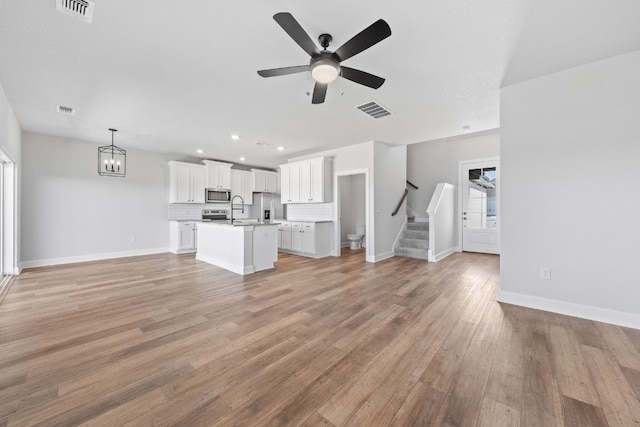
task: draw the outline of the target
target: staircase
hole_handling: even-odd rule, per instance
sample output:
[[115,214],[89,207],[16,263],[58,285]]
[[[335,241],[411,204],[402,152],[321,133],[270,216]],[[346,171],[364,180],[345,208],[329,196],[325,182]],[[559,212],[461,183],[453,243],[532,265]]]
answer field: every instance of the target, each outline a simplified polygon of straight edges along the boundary
[[428,255],[427,251],[429,242],[429,222],[407,222],[406,226],[402,233],[402,236],[399,240],[398,244],[394,250],[396,256],[428,260]]

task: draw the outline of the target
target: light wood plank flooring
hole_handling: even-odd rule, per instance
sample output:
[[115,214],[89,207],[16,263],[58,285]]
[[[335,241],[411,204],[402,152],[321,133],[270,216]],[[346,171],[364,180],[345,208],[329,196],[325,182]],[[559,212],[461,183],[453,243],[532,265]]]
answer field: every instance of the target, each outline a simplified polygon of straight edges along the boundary
[[0,306],[0,425],[189,426],[211,425],[404,426],[635,426],[640,425],[640,331],[496,303],[499,260],[495,255],[455,254],[438,263],[396,257],[376,264],[364,263],[364,253],[345,251],[345,257],[314,260],[281,253],[276,269],[242,277],[195,260],[193,255],[156,255],[26,270],[15,282]]

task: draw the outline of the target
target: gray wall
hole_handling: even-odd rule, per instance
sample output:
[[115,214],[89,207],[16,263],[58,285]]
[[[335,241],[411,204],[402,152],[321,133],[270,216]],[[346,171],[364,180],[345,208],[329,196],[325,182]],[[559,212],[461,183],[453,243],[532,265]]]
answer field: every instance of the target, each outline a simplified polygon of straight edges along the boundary
[[[640,210],[640,202],[637,182],[640,165],[640,51],[630,53],[503,88],[501,96],[502,233],[501,280],[501,299],[517,303],[617,323],[626,323],[640,329],[640,286],[637,263],[640,258],[640,249],[635,239],[640,235],[640,222],[634,218]],[[551,280],[540,279],[540,267],[550,267]],[[620,313],[636,314],[632,318]]]
[[[22,247],[22,266],[33,266],[100,258],[119,255],[146,253],[168,250],[169,240],[167,213],[169,176],[167,162],[176,156],[137,150],[127,150],[127,174],[126,178],[104,177],[97,174],[97,145],[93,143],[25,132],[23,136]],[[105,133],[105,145],[110,142],[109,135]]]
[[410,189],[408,197],[408,206],[415,211],[418,218],[427,218],[426,210],[437,184],[443,182],[458,185],[458,169],[460,161],[494,157],[498,157],[500,153],[500,136],[498,130],[476,133],[458,137],[442,139],[407,145],[407,179],[419,187],[419,190]]
[[407,168],[407,146],[390,146],[377,142],[374,145],[374,193],[373,202],[375,209],[374,231],[376,235],[376,252],[377,260],[383,259],[393,256],[394,244],[405,221],[405,216],[402,208],[395,217],[391,215],[402,196],[406,186]]

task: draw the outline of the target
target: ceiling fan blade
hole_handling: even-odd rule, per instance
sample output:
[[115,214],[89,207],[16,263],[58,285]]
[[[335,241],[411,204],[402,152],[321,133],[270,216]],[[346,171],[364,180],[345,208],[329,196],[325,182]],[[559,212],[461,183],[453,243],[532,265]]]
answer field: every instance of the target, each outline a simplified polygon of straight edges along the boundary
[[314,42],[291,14],[286,12],[282,12],[274,15],[273,18],[297,44],[311,56],[319,55],[320,51]]
[[391,35],[391,30],[388,24],[384,20],[380,19],[353,37],[334,52],[334,55],[338,56],[339,61],[343,61],[371,47]]
[[359,70],[343,66],[341,66],[341,74],[343,78],[350,80],[356,83],[376,89],[378,89],[385,81],[385,79],[375,75]]
[[312,99],[312,104],[319,104],[324,102],[325,100],[328,84],[317,82],[316,81],[314,88]]
[[286,75],[298,73],[305,72],[309,70],[309,65],[303,65],[299,66],[295,66],[278,68],[273,69],[261,70],[257,72],[260,76],[265,77],[270,77]]

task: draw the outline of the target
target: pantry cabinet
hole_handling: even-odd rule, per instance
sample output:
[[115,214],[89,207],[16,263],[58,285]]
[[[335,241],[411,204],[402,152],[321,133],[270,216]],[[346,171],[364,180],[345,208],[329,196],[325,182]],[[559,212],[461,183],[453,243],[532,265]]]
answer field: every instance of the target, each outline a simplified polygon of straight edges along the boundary
[[183,162],[169,161],[170,173],[170,203],[204,203],[205,191],[205,166]]

